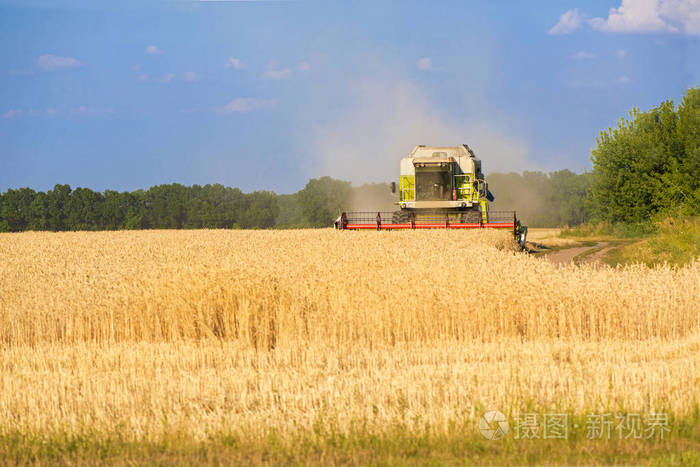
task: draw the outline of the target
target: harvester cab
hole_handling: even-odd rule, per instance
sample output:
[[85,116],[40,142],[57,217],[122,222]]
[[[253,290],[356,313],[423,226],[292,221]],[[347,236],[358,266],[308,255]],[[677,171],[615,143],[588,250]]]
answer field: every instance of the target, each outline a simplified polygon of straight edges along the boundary
[[402,210],[421,212],[430,210],[457,211],[481,214],[483,221],[487,222],[488,202],[488,188],[481,170],[481,162],[467,145],[453,147],[436,147],[418,146],[406,157],[401,160],[399,186],[399,205]]
[[416,146],[408,156],[401,159],[399,184],[392,183],[392,192],[398,191],[398,212],[343,212],[336,222],[336,228],[343,230],[372,229],[479,228],[512,229],[516,239],[520,244],[524,244],[527,230],[526,226],[521,226],[514,211],[489,211],[489,203],[495,201],[482,172],[481,162],[467,144],[452,147]]

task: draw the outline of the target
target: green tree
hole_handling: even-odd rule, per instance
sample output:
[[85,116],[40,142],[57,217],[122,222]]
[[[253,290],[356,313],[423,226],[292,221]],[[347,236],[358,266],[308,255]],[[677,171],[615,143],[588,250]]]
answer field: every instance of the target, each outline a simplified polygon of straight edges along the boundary
[[152,228],[147,213],[147,206],[146,193],[141,189],[131,192],[120,193],[121,201],[121,205],[125,207],[126,211],[126,215],[124,221],[123,228],[128,230]]
[[677,142],[678,146],[677,152],[682,156],[672,160],[670,170],[662,176],[661,180],[667,194],[656,201],[665,212],[692,215],[700,214],[700,87],[688,90],[678,108]]
[[245,228],[270,228],[274,226],[275,220],[279,213],[279,207],[275,193],[267,191],[256,191],[247,195],[247,208],[241,220],[241,226]]
[[211,187],[207,194],[207,200],[210,207],[211,218],[210,222],[217,228],[232,228],[236,223],[240,224],[248,205],[248,201],[246,196],[240,189],[236,188],[225,187],[217,183]]
[[65,206],[65,221],[64,229],[69,230],[99,230],[103,228],[103,220],[104,200],[103,195],[88,188],[81,188],[79,187],[71,192],[67,203]]
[[520,220],[525,224],[531,227],[554,227],[568,225],[577,225],[590,219],[589,203],[591,179],[591,173],[578,174],[565,169],[549,173],[526,171],[521,174],[515,173],[494,173],[487,176],[490,191],[494,194],[495,200],[490,209],[495,211],[502,210],[515,210]]
[[65,222],[67,209],[66,208],[70,199],[71,188],[68,184],[62,185],[56,184],[53,189],[47,192],[47,219],[46,223],[47,229],[54,231],[66,230]]
[[275,226],[279,228],[299,228],[308,227],[306,220],[300,206],[298,193],[293,193],[291,194],[282,194],[277,196],[279,208],[279,213],[275,221]]
[[343,210],[347,210],[350,204],[352,193],[351,183],[334,179],[330,177],[326,176],[318,179],[311,179],[302,190],[298,192],[298,199],[304,216],[309,224],[314,227],[324,227],[332,225],[333,221]]
[[48,198],[46,193],[42,192],[37,192],[30,206],[29,224],[27,227],[28,230],[40,231],[48,229]]
[[700,112],[700,88],[689,89],[677,110],[672,101],[667,101],[646,112],[635,109],[630,112],[628,117],[620,120],[616,128],[601,132],[591,158],[593,163],[592,206],[598,219],[613,222],[637,223],[646,221],[657,213],[674,214],[680,212],[688,214],[700,214],[700,194],[698,190],[698,155]]
[[106,190],[103,195],[104,201],[102,206],[103,208],[102,216],[103,228],[107,230],[116,230],[124,228],[124,224],[129,207],[123,194],[113,190]]
[[31,188],[21,188],[16,190],[10,189],[2,196],[0,204],[0,218],[3,221],[2,230],[6,231],[15,232],[26,230],[30,224],[31,216],[31,206],[36,194]]
[[578,225],[588,220],[588,215],[587,202],[590,192],[590,173],[578,174],[565,169],[549,173],[549,181],[552,187],[550,201],[557,211],[553,216],[554,221],[551,225],[560,226],[567,225],[569,226]]
[[144,203],[144,216],[150,228],[176,229],[183,228],[187,217],[187,206],[189,199],[189,192],[188,188],[175,183],[167,185],[160,185],[149,188],[145,193]]

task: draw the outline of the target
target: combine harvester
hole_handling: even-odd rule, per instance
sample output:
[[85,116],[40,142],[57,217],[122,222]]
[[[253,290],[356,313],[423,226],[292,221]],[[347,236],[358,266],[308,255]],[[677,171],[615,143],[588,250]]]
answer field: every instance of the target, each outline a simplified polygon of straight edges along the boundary
[[[449,147],[416,146],[408,156],[401,159],[398,193],[400,210],[389,212],[343,212],[335,222],[335,227],[340,230],[446,229],[474,229],[489,228],[510,230],[519,244],[524,245],[527,231],[527,227],[521,225],[514,211],[489,211],[489,203],[494,200],[482,173],[480,160],[465,143],[461,146]],[[391,183],[392,194],[396,192],[396,183]]]

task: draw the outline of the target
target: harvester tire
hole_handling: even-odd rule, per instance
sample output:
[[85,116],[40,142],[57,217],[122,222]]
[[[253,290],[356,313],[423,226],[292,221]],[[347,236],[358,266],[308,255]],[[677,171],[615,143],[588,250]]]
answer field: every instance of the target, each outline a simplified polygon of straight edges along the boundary
[[408,223],[409,221],[409,212],[395,211],[392,215],[392,224],[399,224]]

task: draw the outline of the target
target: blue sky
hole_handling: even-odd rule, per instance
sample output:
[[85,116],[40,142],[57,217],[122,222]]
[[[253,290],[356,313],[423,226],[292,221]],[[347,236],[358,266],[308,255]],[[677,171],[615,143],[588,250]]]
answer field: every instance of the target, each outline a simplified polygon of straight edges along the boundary
[[666,99],[679,100],[686,88],[700,85],[700,0],[516,1],[482,2],[218,2],[172,1],[150,2],[0,1],[0,190],[23,186],[45,190],[57,183],[101,189],[132,190],[162,183],[204,184],[221,183],[248,191],[265,189],[287,194],[301,189],[310,177],[329,175],[357,183],[396,180],[399,159],[417,144],[448,145],[467,143],[481,156],[486,171],[590,169],[590,151],[600,130],[611,126],[632,107],[646,109]]

